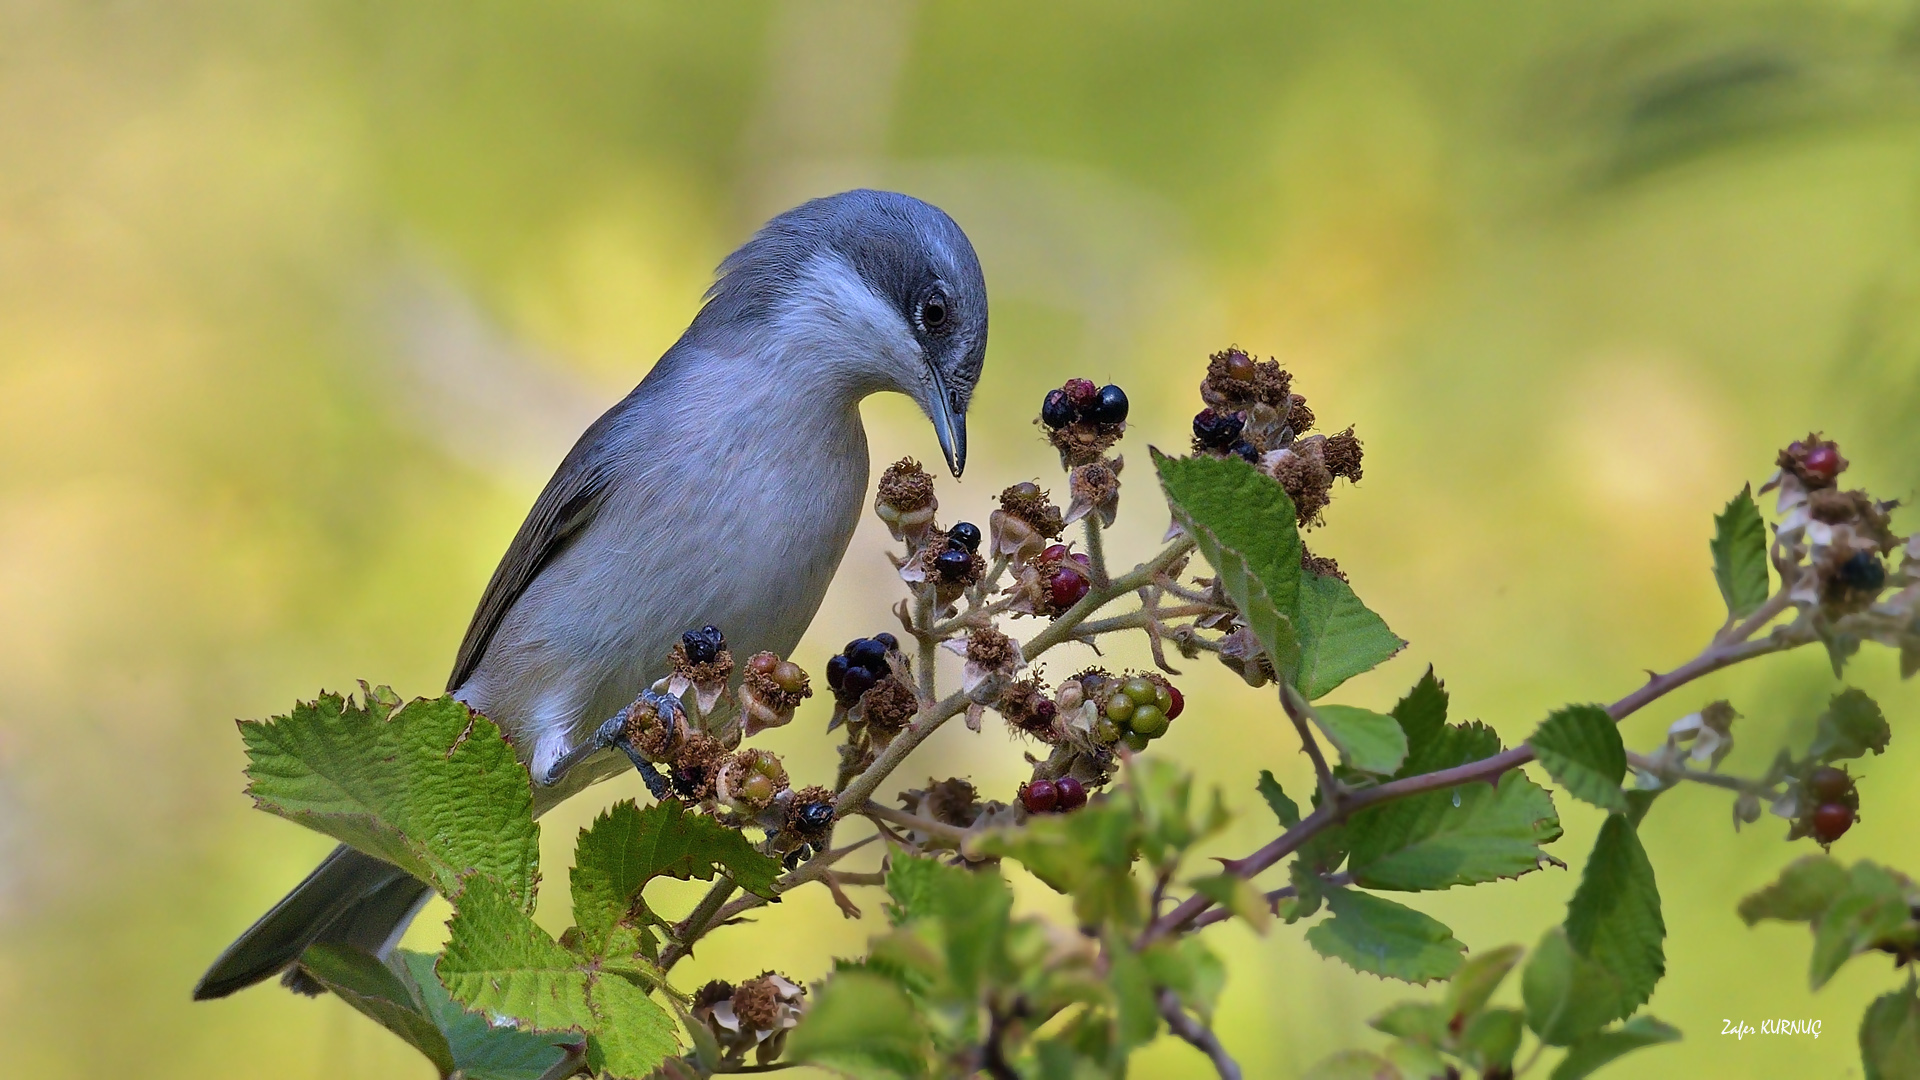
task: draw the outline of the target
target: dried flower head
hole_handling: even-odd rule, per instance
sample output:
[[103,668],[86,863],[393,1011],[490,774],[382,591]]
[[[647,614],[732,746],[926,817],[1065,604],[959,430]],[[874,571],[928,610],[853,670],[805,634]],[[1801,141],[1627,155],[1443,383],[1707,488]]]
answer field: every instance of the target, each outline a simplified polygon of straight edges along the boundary
[[686,736],[674,753],[670,762],[672,787],[676,795],[689,802],[697,802],[705,799],[713,793],[715,780],[720,769],[729,757],[728,751],[717,739],[703,733],[693,732]]
[[780,659],[776,654],[762,651],[750,658],[745,668],[739,692],[744,737],[750,737],[768,728],[782,726],[791,721],[800,702],[813,695],[807,673],[796,664]]
[[875,506],[876,513],[887,524],[894,539],[907,541],[914,548],[924,544],[933,527],[934,516],[938,508],[932,477],[914,458],[903,458],[892,465],[884,472],[877,487]]
[[715,797],[739,813],[750,817],[757,815],[771,804],[776,796],[789,785],[788,775],[779,757],[771,752],[747,748],[736,753],[722,765],[715,779]]
[[692,730],[675,704],[666,704],[664,713],[659,702],[642,695],[623,710],[622,739],[646,760],[656,763],[669,763]]
[[1023,663],[1020,646],[1006,635],[991,625],[974,628],[965,639],[951,639],[944,644],[946,648],[965,658],[962,687],[969,695],[993,681],[1010,677]]
[[1334,477],[1324,458],[1326,439],[1321,436],[1310,436],[1293,442],[1290,446],[1267,455],[1263,462],[1267,470],[1286,490],[1295,505],[1297,522],[1303,528],[1320,522],[1322,512],[1330,502],[1330,493]]
[[864,694],[854,711],[856,719],[866,724],[869,732],[877,736],[890,736],[905,727],[919,709],[918,697],[912,687],[898,677],[889,677],[882,680]]
[[1056,742],[1060,735],[1055,729],[1055,721],[1060,709],[1038,676],[1030,676],[1009,684],[1001,693],[994,706],[1011,727],[1047,742]]
[[721,694],[725,692],[734,667],[734,659],[730,651],[723,646],[716,650],[713,660],[701,662],[690,659],[686,644],[680,641],[672,646],[669,656],[671,668],[667,692],[676,697],[681,697],[690,689],[694,690],[697,706],[702,714],[711,713]]
[[817,843],[825,840],[834,822],[833,796],[827,789],[817,786],[793,791],[788,803],[785,825],[786,831],[809,843]]
[[1120,487],[1119,474],[1123,467],[1123,459],[1117,457],[1109,461],[1096,461],[1072,468],[1069,485],[1071,501],[1064,520],[1070,525],[1091,513],[1097,513],[1103,526],[1111,526],[1116,519]]

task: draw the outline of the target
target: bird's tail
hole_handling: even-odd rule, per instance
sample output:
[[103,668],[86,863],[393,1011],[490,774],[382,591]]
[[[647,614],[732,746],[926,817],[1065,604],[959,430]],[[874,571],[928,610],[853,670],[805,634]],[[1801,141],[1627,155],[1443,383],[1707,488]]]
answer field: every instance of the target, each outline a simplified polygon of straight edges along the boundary
[[341,844],[303,881],[221,953],[193,989],[196,1001],[223,997],[286,970],[285,986],[308,995],[320,993],[324,988],[296,965],[299,956],[310,944],[345,944],[383,955],[391,949],[431,892],[430,887],[392,865]]

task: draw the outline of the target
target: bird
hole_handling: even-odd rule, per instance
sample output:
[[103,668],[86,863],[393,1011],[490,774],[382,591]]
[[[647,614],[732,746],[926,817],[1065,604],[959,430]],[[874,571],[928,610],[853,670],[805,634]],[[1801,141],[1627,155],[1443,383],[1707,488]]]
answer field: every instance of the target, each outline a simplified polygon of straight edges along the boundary
[[[536,814],[629,766],[619,753],[593,743],[594,731],[667,673],[670,647],[689,627],[719,626],[735,651],[790,654],[818,609],[855,530],[867,492],[870,454],[858,406],[875,392],[905,393],[926,414],[951,473],[960,477],[967,455],[965,416],[984,363],[988,324],[987,285],[968,236],[943,210],[909,195],[862,189],[814,199],[773,218],[722,262],[694,320],[630,393],[585,430],[536,500],[483,592],[456,656],[447,692],[498,725],[531,773]],[[282,972],[287,987],[312,995],[324,989],[297,962],[311,944],[343,944],[387,956],[430,895],[430,887],[391,864],[342,845],[219,955],[193,990],[196,1000],[222,997]]]

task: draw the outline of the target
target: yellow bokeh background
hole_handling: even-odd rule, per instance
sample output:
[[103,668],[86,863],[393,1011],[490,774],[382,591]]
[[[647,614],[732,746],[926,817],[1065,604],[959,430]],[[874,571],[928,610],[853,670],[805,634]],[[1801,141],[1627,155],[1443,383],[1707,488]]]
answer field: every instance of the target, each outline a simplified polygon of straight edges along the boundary
[[[331,845],[247,806],[232,722],[362,678],[437,693],[474,601],[522,514],[575,433],[630,386],[687,323],[714,264],[767,216],[806,197],[858,185],[897,187],[942,204],[976,240],[993,296],[993,332],[965,482],[942,484],[943,516],[981,519],[1002,485],[1059,474],[1029,423],[1043,390],[1074,374],[1123,383],[1134,401],[1117,559],[1150,552],[1167,520],[1144,474],[1146,445],[1182,446],[1205,353],[1234,340],[1286,362],[1326,426],[1359,425],[1367,472],[1312,537],[1413,647],[1336,698],[1384,706],[1432,663],[1450,685],[1456,719],[1483,718],[1514,742],[1556,705],[1614,698],[1697,649],[1721,618],[1705,550],[1711,515],[1788,440],[1819,428],[1843,443],[1870,491],[1909,500],[1920,483],[1920,15],[1909,3],[1692,0],[1579,7],[1498,2],[1207,5],[597,0],[116,4],[4,0],[0,12],[0,1073],[22,1077],[427,1077],[422,1060],[343,1004],[263,989],[196,1006],[187,992],[207,961]],[[1809,846],[1783,844],[1777,818],[1736,834],[1723,793],[1688,789],[1662,799],[1643,830],[1664,893],[1669,973],[1649,1007],[1687,1039],[1631,1058],[1619,1076],[1858,1076],[1854,1033],[1864,1004],[1898,982],[1881,959],[1855,961],[1818,995],[1807,990],[1804,928],[1741,925],[1733,904]],[[1235,923],[1210,930],[1231,971],[1219,1032],[1253,1077],[1291,1077],[1333,1049],[1381,1044],[1365,1018],[1419,992],[1322,961],[1290,926],[1260,938]],[[1157,747],[1224,789],[1240,818],[1213,850],[1240,854],[1273,832],[1251,786],[1261,766],[1301,793],[1311,775],[1266,694],[1191,662],[1188,713]],[[1834,681],[1822,655],[1801,654],[1714,677],[1625,722],[1628,745],[1650,749],[1675,717],[1725,695],[1744,713],[1728,770],[1758,771],[1784,741],[1804,740]],[[683,982],[776,969],[814,979],[876,929],[877,893],[855,891],[870,918],[848,922],[813,888],[702,946]],[[1916,692],[1871,648],[1846,673],[1884,703],[1896,732],[1891,752],[1862,763],[1865,819],[1834,850],[1919,871]],[[1566,871],[1414,899],[1476,949],[1533,940],[1562,913],[1600,814],[1564,797]],[[798,660],[814,670],[846,639],[885,627],[898,589],[868,520]],[[964,775],[1003,798],[1020,778],[1020,753],[991,718],[982,734],[943,730],[901,777]],[[938,456],[928,426],[903,399],[873,399],[866,409],[876,459]],[[629,777],[545,818],[545,880],[563,883],[572,835],[607,800],[641,793]],[[802,777],[831,775],[823,702],[768,740]],[[1196,1052],[1164,1038],[1135,1063],[1140,1077],[1210,1076]],[[1721,1036],[1724,1020],[1820,1019],[1823,1036]],[[1058,912],[1058,899],[1020,877],[1022,909]],[[432,948],[445,910],[435,906],[408,940]],[[564,926],[564,889],[551,888],[540,918]]]

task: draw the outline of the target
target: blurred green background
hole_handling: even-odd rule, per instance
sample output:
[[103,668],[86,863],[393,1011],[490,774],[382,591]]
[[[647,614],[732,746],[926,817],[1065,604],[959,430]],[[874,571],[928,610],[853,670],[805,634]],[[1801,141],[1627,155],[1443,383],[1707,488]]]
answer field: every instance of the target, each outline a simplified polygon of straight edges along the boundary
[[[1167,520],[1142,476],[1146,444],[1181,446],[1205,353],[1233,340],[1288,363],[1327,427],[1360,426],[1368,471],[1313,539],[1414,647],[1338,697],[1380,706],[1436,664],[1456,706],[1517,740],[1559,703],[1611,699],[1694,651],[1720,622],[1705,546],[1711,514],[1788,440],[1818,427],[1841,441],[1875,494],[1909,499],[1920,484],[1920,17],[1908,3],[1676,0],[1579,6],[1487,2],[1209,5],[577,0],[553,4],[3,0],[0,9],[0,1023],[0,1071],[19,1076],[428,1076],[424,1062],[342,1004],[261,989],[196,1007],[187,992],[206,962],[331,844],[247,807],[232,724],[361,677],[435,694],[481,587],[537,489],[579,429],[637,380],[693,314],[714,263],[769,215],[806,197],[861,184],[898,187],[946,207],[976,240],[993,294],[993,332],[966,482],[941,488],[947,516],[980,519],[1002,485],[1058,473],[1028,422],[1044,388],[1077,374],[1125,383],[1135,401],[1118,557],[1148,552]],[[1864,1003],[1896,982],[1883,962],[1859,961],[1813,996],[1803,928],[1741,926],[1732,905],[1796,854],[1773,817],[1736,835],[1722,794],[1691,789],[1662,800],[1644,830],[1665,893],[1670,972],[1650,1008],[1687,1035],[1616,1070],[1655,1076],[1857,1076],[1854,1032]],[[1364,1019],[1409,991],[1319,959],[1288,926],[1261,940],[1236,924],[1211,930],[1232,968],[1221,1034],[1253,1077],[1289,1077],[1333,1049],[1379,1043]],[[1263,764],[1301,791],[1309,774],[1266,695],[1191,663],[1189,711],[1160,747],[1221,785],[1242,817],[1217,850],[1239,854],[1272,830],[1251,787]],[[1729,769],[1758,770],[1786,737],[1802,738],[1834,683],[1820,655],[1798,655],[1690,688],[1624,725],[1629,745],[1648,750],[1675,717],[1725,694],[1745,713]],[[1897,728],[1891,753],[1865,763],[1865,819],[1835,850],[1919,869],[1916,693],[1871,649],[1847,674],[1882,699]],[[720,932],[685,971],[685,982],[774,968],[812,979],[871,932],[810,889],[752,926]],[[1417,900],[1475,948],[1533,939],[1559,916],[1577,874],[1550,871]],[[846,638],[883,628],[896,587],[867,521],[800,660],[814,669]],[[964,775],[1006,798],[1020,755],[991,719],[984,734],[944,731],[901,777]],[[871,401],[874,459],[938,456],[928,427],[904,400]],[[548,882],[563,881],[572,835],[600,804],[641,789],[623,779],[546,818]],[[803,777],[831,774],[820,700],[771,740]],[[1163,1039],[1137,1062],[1142,1077],[1208,1075],[1197,1053]],[[1722,1020],[1821,1019],[1824,1037],[1721,1037]],[[1562,857],[1582,861],[1600,815],[1565,798]],[[408,940],[431,948],[445,909],[434,908]],[[1023,904],[1058,909],[1029,878]]]

